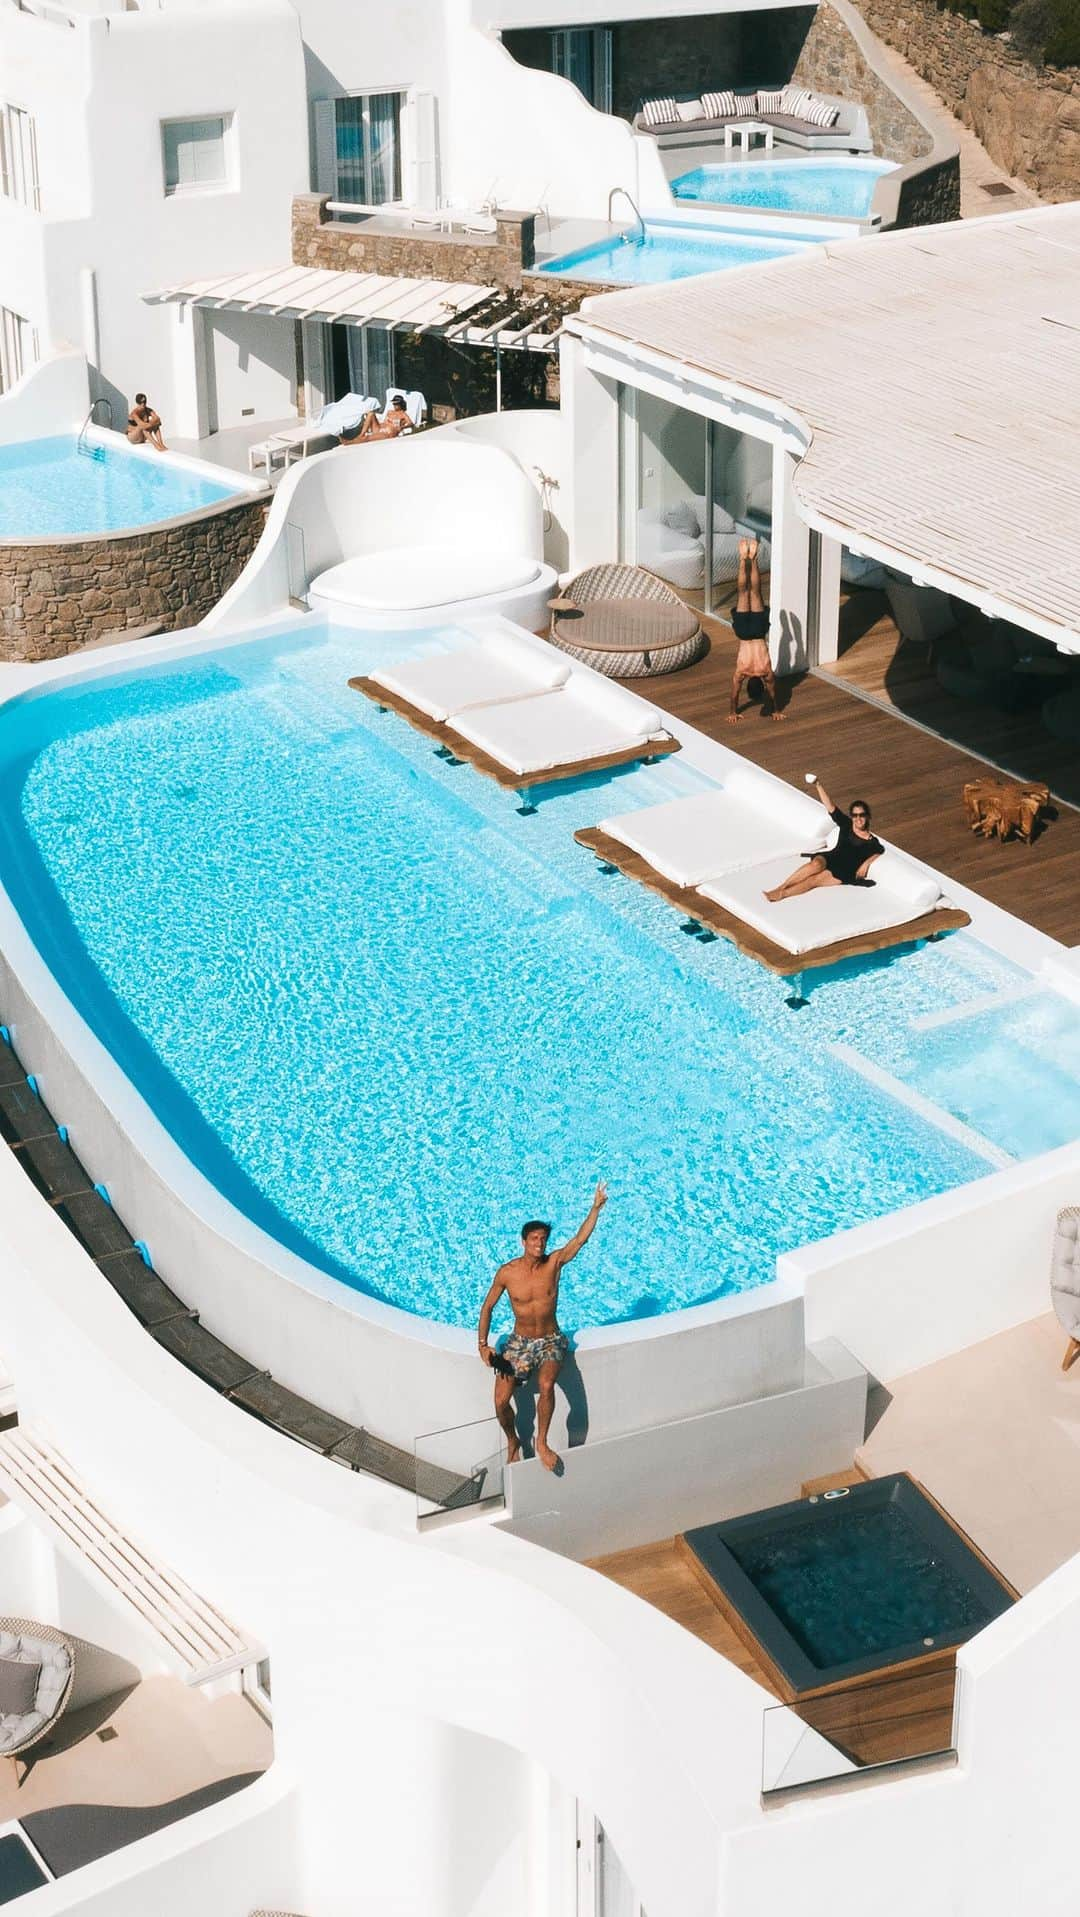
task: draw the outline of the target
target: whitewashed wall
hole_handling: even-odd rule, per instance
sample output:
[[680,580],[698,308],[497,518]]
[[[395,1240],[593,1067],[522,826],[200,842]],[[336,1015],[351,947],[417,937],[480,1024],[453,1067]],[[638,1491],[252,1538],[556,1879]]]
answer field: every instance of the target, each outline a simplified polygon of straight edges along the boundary
[[10,389],[0,397],[0,445],[60,433],[81,427],[89,409],[89,384],[85,358],[79,353],[67,352],[50,356],[28,372]]

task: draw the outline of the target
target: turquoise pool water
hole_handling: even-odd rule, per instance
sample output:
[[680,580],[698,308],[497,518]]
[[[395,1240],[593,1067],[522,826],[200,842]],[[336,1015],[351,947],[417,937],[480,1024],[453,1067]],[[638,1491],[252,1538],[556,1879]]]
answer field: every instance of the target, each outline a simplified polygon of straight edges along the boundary
[[700,166],[672,181],[672,192],[681,200],[735,205],[810,215],[865,218],[870,212],[874,189],[880,176],[891,169],[891,162],[869,158],[814,161],[767,160]]
[[803,251],[812,240],[786,240],[750,229],[699,226],[687,223],[647,221],[644,241],[633,231],[604,240],[544,263],[537,270],[607,283],[632,284],[660,283],[748,264],[772,260]]
[[[705,781],[678,760],[552,791],[528,820],[494,783],[437,759],[423,737],[347,688],[347,677],[418,646],[446,646],[456,635],[383,635],[312,628],[12,702],[0,711],[0,879],[64,990],[190,1158],[253,1222],[344,1283],[429,1318],[471,1325],[493,1267],[513,1252],[522,1219],[548,1215],[569,1236],[603,1174],[612,1194],[597,1235],[566,1277],[563,1318],[570,1329],[672,1310],[768,1282],[778,1253],[983,1175],[987,1161],[872,1085],[829,1050],[839,1040],[928,1092],[938,1050],[915,1021],[1016,988],[1021,974],[966,936],[827,974],[802,1013],[787,1012],[777,980],[726,945],[685,937],[676,914],[644,889],[603,874],[571,835],[613,811],[698,789]],[[1038,1031],[1009,1031],[1028,1059],[1052,1051],[1059,1073],[1053,1110],[998,1073],[1000,1036],[984,1013],[947,1028],[967,1067],[958,1106],[949,1070],[931,1088],[961,1118],[972,1085],[982,1132],[1023,1153],[1080,1133],[1080,1021],[1070,1006],[1024,1000]]]
[[76,435],[64,435],[0,446],[0,539],[107,533],[150,524],[189,513],[231,496],[238,489],[214,482],[157,457],[132,455],[119,443],[116,449],[91,441],[78,442]]

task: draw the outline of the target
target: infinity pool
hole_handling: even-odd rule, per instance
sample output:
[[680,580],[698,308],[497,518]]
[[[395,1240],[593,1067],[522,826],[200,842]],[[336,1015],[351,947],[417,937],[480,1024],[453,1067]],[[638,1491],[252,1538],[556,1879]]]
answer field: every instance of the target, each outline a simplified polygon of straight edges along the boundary
[[[604,875],[571,835],[609,813],[701,788],[704,778],[677,759],[603,780],[555,787],[528,820],[493,782],[434,757],[429,741],[347,688],[348,677],[417,647],[442,649],[460,634],[375,634],[311,628],[12,701],[0,710],[0,880],[64,991],[188,1157],[245,1216],[325,1273],[426,1318],[471,1325],[494,1266],[511,1254],[523,1218],[553,1216],[558,1235],[576,1228],[600,1175],[612,1189],[599,1231],[566,1278],[563,1316],[569,1329],[662,1313],[767,1283],[778,1253],[981,1176],[992,1168],[984,1148],[942,1130],[852,1067],[857,1050],[925,1094],[936,1051],[917,1021],[957,1010],[947,1037],[955,1055],[968,1028],[967,1076],[975,1081],[992,995],[1020,991],[1022,974],[967,936],[828,973],[801,1014],[785,1011],[778,981],[724,943],[702,944],[682,934],[678,915],[642,888]],[[1009,1036],[1062,1047],[1056,1137],[1080,1135],[1080,1019],[1057,999],[1049,1028],[1030,998]],[[1027,1105],[1004,1079],[980,1083],[977,1120],[986,1139],[1001,1125],[1018,1155],[1046,1144],[1045,1100]],[[932,1092],[950,1109],[948,1075]]]
[[538,271],[607,283],[630,284],[661,283],[748,264],[772,260],[803,251],[813,240],[785,240],[751,229],[647,221],[644,240],[631,230],[541,264]]
[[209,479],[157,455],[131,452],[118,437],[116,448],[71,434],[0,446],[0,539],[107,533],[126,530],[185,515],[232,496],[238,489]]
[[816,161],[769,160],[700,166],[672,181],[672,191],[678,199],[813,215],[864,218],[869,214],[876,184],[883,173],[891,170],[891,162],[872,158],[836,159]]

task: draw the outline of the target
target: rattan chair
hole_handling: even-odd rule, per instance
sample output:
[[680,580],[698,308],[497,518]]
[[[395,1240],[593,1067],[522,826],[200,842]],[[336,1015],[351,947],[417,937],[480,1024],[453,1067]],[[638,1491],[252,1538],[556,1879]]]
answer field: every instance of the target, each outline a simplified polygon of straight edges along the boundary
[[39,1653],[40,1670],[32,1710],[24,1714],[0,1716],[0,1756],[13,1758],[18,1777],[18,1759],[47,1736],[64,1713],[71,1699],[75,1674],[75,1650],[71,1640],[56,1628],[20,1618],[0,1617],[0,1658],[10,1658],[21,1653]]
[[551,603],[550,641],[576,659],[607,676],[620,679],[656,675],[686,667],[700,657],[708,644],[698,617],[666,581],[643,567],[618,562],[590,567],[572,579]]

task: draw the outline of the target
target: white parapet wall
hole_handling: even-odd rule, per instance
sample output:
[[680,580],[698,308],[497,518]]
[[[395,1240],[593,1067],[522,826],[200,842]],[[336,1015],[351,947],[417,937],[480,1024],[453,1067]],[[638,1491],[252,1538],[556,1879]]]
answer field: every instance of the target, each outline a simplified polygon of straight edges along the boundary
[[81,352],[70,350],[52,354],[29,371],[0,397],[0,446],[77,430],[86,418],[90,404],[89,374],[85,357]]
[[338,448],[299,462],[280,483],[258,546],[243,573],[202,624],[202,631],[228,632],[260,619],[276,617],[305,595],[314,577],[343,560],[423,546],[455,553],[474,551],[542,560],[544,544],[540,491],[511,453],[496,445],[477,444],[439,431],[387,442]]

